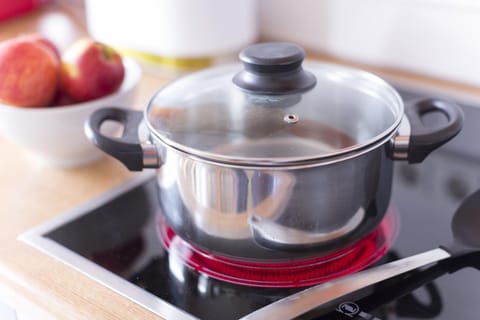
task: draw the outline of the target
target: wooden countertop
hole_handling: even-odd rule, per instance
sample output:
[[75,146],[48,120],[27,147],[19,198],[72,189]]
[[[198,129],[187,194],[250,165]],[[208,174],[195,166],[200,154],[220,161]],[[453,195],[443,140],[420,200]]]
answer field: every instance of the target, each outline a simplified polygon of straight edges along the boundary
[[[43,318],[67,319],[159,319],[155,315],[134,303],[58,261],[17,240],[17,236],[25,231],[75,207],[75,206],[120,184],[132,176],[119,162],[107,157],[89,166],[69,170],[50,168],[35,162],[28,152],[0,138],[0,227],[0,298],[6,298],[8,303],[18,308],[25,307],[35,308]],[[67,37],[73,38],[85,35],[81,17],[54,3],[37,11],[9,21],[0,22],[0,40],[22,33],[43,30],[48,20],[56,19],[57,23],[68,24],[56,30],[71,28]],[[469,96],[480,101],[480,88],[454,84],[412,75],[396,71],[367,68],[372,71],[393,79],[449,91]],[[142,80],[135,107],[142,108],[146,103],[149,96],[169,78],[146,73]],[[331,58],[314,56],[323,60],[339,62]]]

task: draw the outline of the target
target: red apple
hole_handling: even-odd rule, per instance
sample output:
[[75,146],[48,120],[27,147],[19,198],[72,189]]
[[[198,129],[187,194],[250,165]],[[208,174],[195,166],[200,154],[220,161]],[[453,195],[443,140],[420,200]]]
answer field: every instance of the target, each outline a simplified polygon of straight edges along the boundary
[[24,107],[41,107],[48,106],[54,98],[59,80],[59,71],[60,67],[58,59],[52,51],[40,43],[26,39],[22,37],[15,37],[0,43],[0,102],[6,104]]
[[123,81],[124,75],[124,68],[122,58],[119,53],[109,46],[91,39],[86,38],[78,40],[72,45],[66,49],[62,56],[61,81],[61,90],[78,102],[85,101],[101,97],[115,92],[120,86]]
[[39,34],[35,33],[32,34],[30,34],[22,36],[25,40],[36,42],[41,44],[45,46],[53,52],[57,58],[60,63],[61,58],[61,54],[57,46],[49,39]]

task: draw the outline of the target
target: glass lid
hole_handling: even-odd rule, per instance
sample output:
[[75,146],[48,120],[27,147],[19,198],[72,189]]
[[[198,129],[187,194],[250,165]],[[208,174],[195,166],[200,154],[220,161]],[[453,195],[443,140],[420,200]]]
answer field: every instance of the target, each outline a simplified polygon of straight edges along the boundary
[[358,70],[330,64],[307,62],[302,66],[304,52],[300,47],[286,43],[262,43],[248,47],[239,55],[243,63],[212,68],[185,76],[162,88],[151,100],[146,111],[147,123],[152,134],[168,145],[185,152],[211,160],[242,164],[277,164],[294,163],[335,156],[365,147],[391,134],[397,127],[403,115],[403,103],[396,91],[384,81],[374,75]]

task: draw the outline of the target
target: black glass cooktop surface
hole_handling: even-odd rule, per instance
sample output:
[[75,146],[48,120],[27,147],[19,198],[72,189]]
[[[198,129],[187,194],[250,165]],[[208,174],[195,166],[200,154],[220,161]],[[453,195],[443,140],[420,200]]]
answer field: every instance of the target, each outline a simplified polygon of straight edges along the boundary
[[[163,248],[156,229],[158,209],[157,191],[153,175],[141,175],[131,181],[21,236],[22,240],[55,257],[163,317],[169,319],[237,319],[298,290],[294,289],[260,288],[232,284],[213,279],[172,261]],[[469,104],[461,103],[465,114],[465,127],[459,136],[437,151],[420,165],[395,164],[392,201],[398,211],[400,226],[399,234],[393,246],[378,264],[426,251],[450,240],[450,220],[455,210],[465,197],[480,187],[480,108]],[[466,258],[441,262],[365,289],[331,306],[304,314],[301,319],[446,319],[478,319],[480,298],[480,274],[475,267],[480,265],[479,257],[471,256]],[[405,100],[426,95],[404,90],[402,94]]]

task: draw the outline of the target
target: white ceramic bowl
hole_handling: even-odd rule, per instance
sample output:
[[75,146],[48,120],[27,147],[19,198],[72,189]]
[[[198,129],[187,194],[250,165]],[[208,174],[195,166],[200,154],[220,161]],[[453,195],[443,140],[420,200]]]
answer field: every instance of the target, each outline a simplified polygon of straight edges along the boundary
[[[75,167],[90,163],[100,158],[104,154],[86,138],[84,131],[84,123],[90,114],[97,109],[109,106],[132,107],[137,87],[141,77],[141,69],[137,62],[124,57],[125,77],[120,88],[113,94],[87,102],[64,106],[40,108],[23,108],[0,104],[0,135],[11,142],[31,152],[32,156],[56,167]],[[106,134],[113,134],[118,128],[111,126],[106,129]]]

